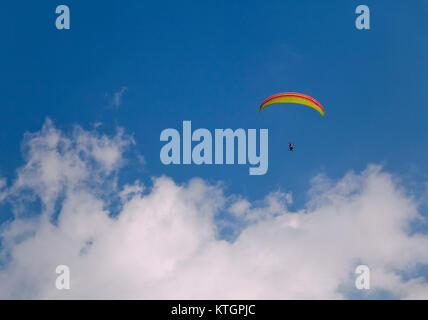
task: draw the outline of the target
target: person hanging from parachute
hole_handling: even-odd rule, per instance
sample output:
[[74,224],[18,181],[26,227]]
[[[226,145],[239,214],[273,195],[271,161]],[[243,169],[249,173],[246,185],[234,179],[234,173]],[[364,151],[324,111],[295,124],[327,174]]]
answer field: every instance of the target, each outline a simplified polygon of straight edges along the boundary
[[[259,112],[268,106],[279,103],[294,103],[308,106],[314,109],[320,113],[323,118],[324,116],[324,109],[322,105],[318,101],[311,97],[307,95],[299,93],[291,92],[287,92],[283,93],[279,93],[269,97],[263,101],[259,108]],[[292,141],[288,143],[289,151],[294,151],[295,145]]]

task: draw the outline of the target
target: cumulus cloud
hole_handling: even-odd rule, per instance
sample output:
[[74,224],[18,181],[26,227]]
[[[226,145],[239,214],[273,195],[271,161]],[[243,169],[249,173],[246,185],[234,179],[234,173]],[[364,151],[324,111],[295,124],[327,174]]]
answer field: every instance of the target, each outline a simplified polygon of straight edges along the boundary
[[104,185],[111,182],[108,178],[123,165],[123,153],[129,145],[134,143],[132,137],[125,135],[121,128],[114,137],[108,137],[95,131],[86,131],[78,126],[74,128],[73,132],[67,136],[53,126],[52,121],[48,119],[39,132],[33,133],[26,133],[24,139],[24,157],[26,161],[25,165],[18,170],[17,178],[13,185],[7,192],[15,205],[23,208],[23,197],[33,199],[32,195],[38,197],[49,215],[54,209],[56,202],[61,196],[74,189],[89,189],[91,184],[93,189],[98,184]]
[[[78,126],[70,135],[60,131],[48,120],[39,132],[27,134],[24,143],[25,163],[10,186],[1,183],[0,188],[12,205],[16,217],[0,226],[0,298],[49,298],[212,299],[244,299],[349,298],[356,294],[354,269],[359,264],[369,265],[371,273],[371,294],[386,292],[396,298],[428,298],[428,281],[414,270],[428,263],[428,235],[411,231],[411,222],[421,218],[416,200],[397,184],[396,179],[377,166],[370,166],[361,173],[350,172],[337,182],[320,175],[313,179],[307,206],[297,211],[290,211],[288,207],[292,200],[291,194],[275,191],[255,202],[236,195],[227,195],[220,185],[212,185],[201,179],[192,179],[180,185],[167,176],[154,177],[150,186],[137,181],[120,186],[115,178],[124,164],[124,152],[134,144],[133,139],[120,130],[113,136],[102,135],[96,131],[86,131]],[[57,265],[68,265],[71,271],[71,290],[60,290],[55,287]],[[119,213],[112,214],[109,201],[114,198],[120,199]],[[232,240],[226,240],[221,235],[226,226],[236,233]]]

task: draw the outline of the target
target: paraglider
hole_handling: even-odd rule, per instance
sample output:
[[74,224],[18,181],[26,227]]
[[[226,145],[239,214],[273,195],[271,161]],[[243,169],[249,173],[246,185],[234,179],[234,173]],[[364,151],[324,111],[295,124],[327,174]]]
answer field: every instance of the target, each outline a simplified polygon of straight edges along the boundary
[[[284,93],[279,93],[271,96],[265,99],[262,103],[259,108],[259,112],[266,107],[274,104],[283,103],[294,103],[308,106],[314,109],[320,113],[323,118],[324,116],[324,109],[322,105],[318,101],[311,97],[307,95],[299,93],[291,92],[286,92]],[[289,142],[288,145],[289,151],[294,151],[295,145],[293,142]]]
[[316,100],[310,96],[299,93],[289,92],[285,93],[281,93],[273,95],[264,100],[260,106],[259,112],[266,107],[274,104],[281,103],[295,103],[308,106],[314,109],[319,112],[324,117],[324,109],[320,103]]

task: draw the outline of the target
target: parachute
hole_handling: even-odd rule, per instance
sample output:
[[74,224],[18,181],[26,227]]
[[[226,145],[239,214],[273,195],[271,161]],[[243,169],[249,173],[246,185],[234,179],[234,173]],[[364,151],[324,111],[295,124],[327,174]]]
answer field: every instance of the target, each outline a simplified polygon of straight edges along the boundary
[[285,93],[279,93],[271,96],[264,100],[260,106],[259,112],[266,107],[278,103],[295,103],[305,105],[310,107],[316,110],[324,117],[324,109],[320,103],[316,100],[310,96],[299,93],[289,92]]

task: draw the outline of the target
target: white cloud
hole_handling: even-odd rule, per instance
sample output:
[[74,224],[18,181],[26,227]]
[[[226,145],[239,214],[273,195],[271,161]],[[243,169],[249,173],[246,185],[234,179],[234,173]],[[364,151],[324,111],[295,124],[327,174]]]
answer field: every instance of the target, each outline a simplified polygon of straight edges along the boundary
[[[405,278],[403,272],[409,273],[417,266],[428,263],[428,235],[410,232],[410,222],[420,218],[415,200],[397,185],[393,177],[376,166],[370,166],[362,173],[349,173],[336,183],[321,175],[313,179],[307,207],[296,212],[290,212],[287,206],[291,201],[291,195],[275,191],[261,201],[253,202],[235,195],[225,195],[220,185],[211,185],[200,179],[193,179],[181,186],[166,176],[154,178],[152,187],[137,182],[118,188],[114,178],[123,163],[123,153],[134,141],[120,130],[113,138],[76,128],[72,134],[66,135],[47,121],[41,131],[25,136],[26,164],[18,170],[17,179],[6,191],[17,212],[15,220],[1,227],[3,267],[0,271],[0,298],[156,298],[201,299],[210,298],[233,299],[345,298],[358,293],[353,285],[355,267],[362,262],[371,268],[371,287],[374,292],[386,291],[399,298],[428,298],[428,283],[421,277]],[[218,239],[223,225],[218,218],[225,213],[240,223],[233,225],[241,233],[231,242]],[[55,288],[55,267],[62,263],[71,268],[71,290],[61,292]],[[104,196],[107,189],[110,198],[119,198],[122,205],[118,215],[112,216]],[[27,204],[39,197],[43,204],[38,215],[24,216],[23,212],[39,210]],[[34,196],[24,197],[28,192]]]
[[122,87],[120,90],[114,93],[112,101],[112,106],[117,107],[119,107],[122,103],[122,97],[124,94],[128,89],[127,87]]
[[129,145],[134,143],[132,137],[126,136],[120,128],[114,137],[110,138],[95,131],[86,131],[76,126],[71,134],[66,135],[54,127],[51,120],[47,119],[40,132],[32,133],[26,133],[24,139],[25,165],[18,170],[17,178],[13,185],[8,192],[17,198],[14,204],[18,205],[22,204],[22,191],[28,191],[38,196],[49,214],[54,210],[55,203],[62,194],[67,194],[75,189],[87,189],[89,184],[94,188],[97,183],[103,185],[110,181],[106,178],[119,169],[123,163],[123,153]]
[[5,190],[5,189],[7,185],[7,180],[3,178],[0,178],[0,202],[4,200],[4,199],[7,195],[6,191]]

